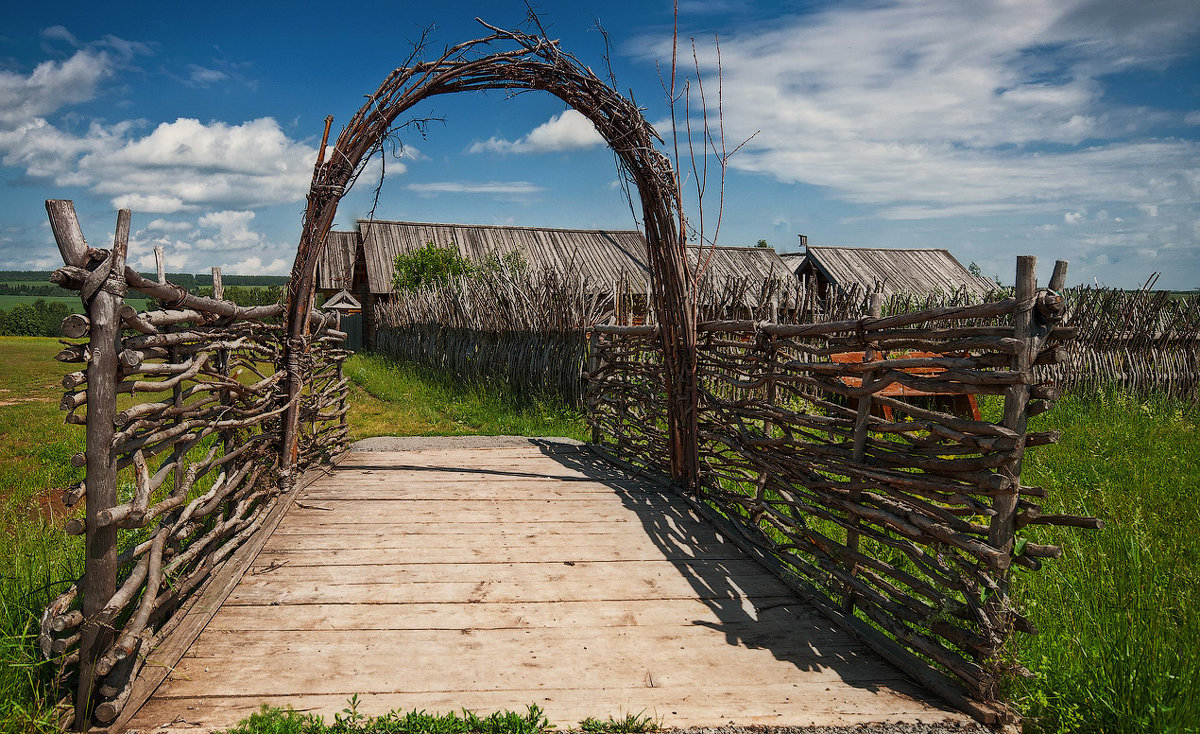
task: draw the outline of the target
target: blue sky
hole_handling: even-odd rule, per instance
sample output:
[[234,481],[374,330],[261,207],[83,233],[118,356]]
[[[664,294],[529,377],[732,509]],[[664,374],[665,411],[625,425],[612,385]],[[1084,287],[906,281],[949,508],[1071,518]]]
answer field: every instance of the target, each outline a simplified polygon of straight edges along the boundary
[[[719,245],[749,245],[762,238],[781,251],[795,251],[802,232],[812,244],[943,247],[1008,282],[1018,253],[1071,260],[1073,280],[1133,287],[1160,270],[1159,287],[1200,288],[1200,3],[1190,0],[883,0],[844,2],[680,1],[681,53],[692,75],[691,38],[711,105],[717,83],[714,33],[719,37],[725,136],[729,148],[751,138],[729,161]],[[90,242],[109,241],[118,206],[134,209],[131,261],[149,269],[153,245],[165,245],[171,270],[200,271],[219,264],[229,273],[287,273],[324,117],[334,115],[334,134],[431,24],[431,49],[485,34],[474,18],[513,28],[525,21],[521,2],[357,3],[343,8],[304,2],[241,4],[122,3],[119,13],[101,3],[10,4],[0,42],[0,269],[51,268],[58,262],[41,201],[47,198],[74,198]],[[406,129],[403,155],[388,158],[377,218],[587,228],[627,229],[636,225],[617,184],[613,159],[587,123],[549,95],[488,93],[438,98],[412,111],[414,116],[437,118],[424,135]],[[597,19],[610,34],[615,77],[669,140],[669,111],[660,76],[670,67],[671,3],[612,0],[604,3],[535,2],[550,35],[598,72],[604,65]],[[367,174],[341,204],[338,223],[346,228],[371,208],[373,182]],[[705,208],[709,235],[718,204],[713,182]]]

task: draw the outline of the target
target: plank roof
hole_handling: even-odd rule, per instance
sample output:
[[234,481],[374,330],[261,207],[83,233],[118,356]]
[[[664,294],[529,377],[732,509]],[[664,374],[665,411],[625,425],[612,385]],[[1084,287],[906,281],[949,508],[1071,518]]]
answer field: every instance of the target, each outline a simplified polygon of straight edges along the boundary
[[976,294],[983,294],[995,288],[995,283],[973,275],[946,249],[903,249],[808,246],[805,260],[831,283],[844,289],[857,285],[871,290],[880,283],[885,294],[908,293],[954,292],[964,289]]
[[341,232],[333,231],[329,233],[326,246],[322,249],[318,263],[317,274],[317,290],[338,290],[352,287],[354,273],[353,269],[359,238],[358,232]]
[[[376,220],[361,220],[360,225],[370,291],[378,295],[391,293],[396,255],[416,251],[431,242],[439,246],[455,246],[466,259],[477,263],[490,255],[520,251],[532,268],[553,270],[562,273],[579,273],[592,288],[607,288],[623,281],[632,292],[647,291],[649,274],[645,238],[638,230],[582,230],[486,225],[443,224]],[[703,257],[709,276],[719,282],[735,279],[757,282],[791,276],[790,271],[771,248],[705,247]],[[691,247],[688,257],[693,267],[700,261],[699,248]]]
[[644,239],[639,231],[575,230],[506,226],[448,224],[371,220],[361,220],[368,281],[372,294],[391,294],[396,255],[411,253],[430,243],[443,247],[455,246],[463,257],[477,263],[492,254],[501,255],[519,251],[533,269],[551,269],[563,273],[577,271],[589,281],[610,284],[624,280],[637,290],[643,290],[648,278]]

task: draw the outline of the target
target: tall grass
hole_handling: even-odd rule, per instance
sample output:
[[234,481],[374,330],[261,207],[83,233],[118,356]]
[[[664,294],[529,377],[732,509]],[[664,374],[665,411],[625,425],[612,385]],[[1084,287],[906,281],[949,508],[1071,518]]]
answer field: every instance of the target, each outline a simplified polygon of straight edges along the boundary
[[62,391],[58,381],[72,368],[52,360],[59,344],[49,338],[0,338],[0,428],[0,582],[0,733],[52,731],[54,702],[50,684],[56,666],[42,661],[36,645],[40,615],[47,603],[77,577],[82,567],[82,540],[61,533],[61,507],[55,503],[55,491],[82,477],[82,471],[70,466],[70,455],[83,448],[83,429],[64,426],[58,404]]
[[[1089,398],[1067,397],[1052,411],[1034,419],[1034,430],[1061,429],[1061,443],[1028,452],[1024,480],[1048,488],[1044,511],[1096,515],[1107,521],[1103,531],[1030,528],[1030,540],[1062,545],[1065,555],[1038,572],[1018,571],[1015,595],[1041,630],[1039,637],[1017,636],[1015,655],[1039,677],[1014,683],[1011,693],[1028,718],[1028,732],[1200,732],[1200,418],[1194,410],[1166,401],[1141,402],[1116,392]],[[81,477],[68,458],[82,447],[82,429],[64,426],[56,404],[62,392],[57,383],[71,367],[53,362],[58,343],[46,338],[3,338],[0,347],[0,413],[0,647],[0,734],[52,730],[51,665],[41,662],[36,647],[37,621],[43,606],[81,571],[82,542],[62,534],[52,492]],[[582,415],[559,405],[523,402],[486,386],[467,386],[371,355],[356,355],[345,366],[353,386],[350,420],[354,436],[502,434],[587,437]]]
[[1165,400],[1142,402],[1112,391],[1090,398],[1067,397],[1052,411],[1035,419],[1035,429],[1057,428],[1063,432],[1059,444],[1029,451],[1023,471],[1024,482],[1047,487],[1046,511],[1094,515],[1106,520],[1103,531],[1038,528],[1029,534],[1033,541],[1061,544],[1065,554],[1038,572],[1018,572],[1016,598],[1022,601],[1042,633],[1034,637],[1020,636],[1018,658],[1038,676],[1015,686],[1013,693],[1029,719],[1028,732],[1200,732],[1200,428],[1196,411]]
[[505,390],[502,384],[490,383],[465,384],[449,376],[410,364],[371,354],[356,354],[345,363],[345,373],[352,383],[350,412],[352,439],[375,436],[484,435],[561,436],[585,440],[589,434],[582,413],[559,402],[524,398]]

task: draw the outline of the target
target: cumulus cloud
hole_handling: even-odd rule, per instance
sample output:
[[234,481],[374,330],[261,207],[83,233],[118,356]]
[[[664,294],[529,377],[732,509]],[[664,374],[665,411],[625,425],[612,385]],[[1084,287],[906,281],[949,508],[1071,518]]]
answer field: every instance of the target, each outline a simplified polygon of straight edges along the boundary
[[103,51],[83,49],[63,61],[47,61],[39,64],[27,75],[16,72],[0,70],[0,131],[13,129],[67,106],[93,99],[100,83],[114,74],[115,65],[111,55]]
[[[0,162],[21,170],[31,178],[48,180],[57,186],[79,186],[109,198],[114,206],[161,214],[225,207],[254,207],[303,200],[316,152],[312,147],[289,138],[272,117],[233,124],[184,118],[161,124],[145,135],[142,122],[129,120],[110,124],[93,120],[84,131],[68,131],[51,122],[50,116],[66,107],[94,99],[102,82],[111,78],[134,55],[145,51],[142,45],[111,37],[76,50],[67,60],[42,62],[27,74],[0,70]],[[212,83],[222,72],[196,66],[191,69],[193,81]],[[46,29],[45,36],[79,45],[65,28]]]
[[131,236],[130,253],[135,267],[149,271],[155,267],[153,248],[159,245],[163,248],[168,268],[177,272],[197,272],[219,264],[227,274],[285,274],[290,267],[290,244],[273,242],[254,228],[255,212],[248,210],[217,210],[205,212],[193,221],[159,218],[151,221]]
[[[1092,0],[958,3],[951,0],[893,0],[886,2],[829,5],[815,13],[780,20],[769,29],[721,35],[725,130],[732,145],[758,133],[729,163],[735,168],[826,187],[848,201],[878,206],[882,217],[909,219],[1035,211],[1050,213],[1089,202],[1194,202],[1200,146],[1195,141],[1159,138],[1140,132],[1153,117],[1146,110],[1120,107],[1104,100],[1104,76],[1133,68],[1156,68],[1189,49],[1200,25],[1200,4],[1174,0],[1128,7],[1114,0]],[[653,39],[639,47],[649,59],[669,55],[669,39]],[[702,51],[701,66],[705,75],[716,75],[715,51]]]
[[105,146],[78,159],[74,174],[95,193],[113,196],[114,206],[134,206],[145,212],[168,213],[230,204],[253,207],[301,200],[308,188],[315,149],[288,138],[273,118],[263,118],[236,125],[220,122],[202,123],[195,119],[181,118],[171,123],[161,123],[147,136]]
[[505,154],[514,153],[541,153],[562,152],[589,148],[605,144],[603,139],[589,120],[576,110],[567,110],[533,129],[526,135],[514,141],[493,137],[485,141],[477,141],[468,146],[467,153],[480,153],[489,152]]

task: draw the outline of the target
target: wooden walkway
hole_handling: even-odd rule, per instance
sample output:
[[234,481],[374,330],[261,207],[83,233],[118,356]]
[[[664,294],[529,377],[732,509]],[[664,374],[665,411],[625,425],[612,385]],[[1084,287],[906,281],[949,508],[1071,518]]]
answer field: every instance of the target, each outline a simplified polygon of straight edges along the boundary
[[631,477],[576,446],[532,445],[520,448],[354,453],[328,476],[304,489],[244,576],[189,651],[127,727],[145,732],[174,729],[193,731],[230,726],[265,703],[332,715],[357,693],[367,714],[400,709],[495,711],[537,704],[562,728],[584,719],[644,713],[670,727],[734,724],[800,725],[903,721],[964,721],[793,596],[789,589],[695,517],[681,500]]

